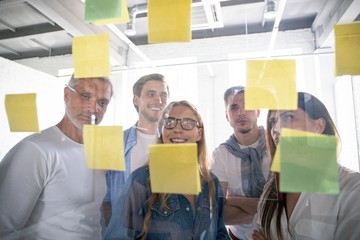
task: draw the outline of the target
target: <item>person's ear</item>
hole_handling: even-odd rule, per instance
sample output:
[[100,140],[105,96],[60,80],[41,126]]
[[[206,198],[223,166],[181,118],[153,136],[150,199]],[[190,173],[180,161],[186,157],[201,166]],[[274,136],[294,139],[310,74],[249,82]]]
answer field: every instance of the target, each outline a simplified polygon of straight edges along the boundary
[[230,122],[227,110],[225,110],[225,113],[227,121]]
[[136,106],[138,106],[139,102],[139,97],[135,95],[134,94],[133,100],[133,104]]
[[71,90],[70,91],[68,87],[65,87],[64,90],[64,101],[65,103],[69,101],[69,93]]
[[323,133],[326,127],[326,122],[324,118],[320,118],[316,120],[316,124],[315,131],[316,133],[321,134]]
[[198,128],[198,135],[196,141],[200,141],[202,138],[202,134],[203,136],[202,132],[203,134],[203,128]]

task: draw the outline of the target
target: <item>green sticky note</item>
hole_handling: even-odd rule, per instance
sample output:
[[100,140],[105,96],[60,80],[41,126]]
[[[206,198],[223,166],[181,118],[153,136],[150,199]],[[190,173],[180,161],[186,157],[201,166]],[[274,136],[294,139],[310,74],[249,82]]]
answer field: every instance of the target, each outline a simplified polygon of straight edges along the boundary
[[197,153],[197,144],[151,144],[149,147],[149,161],[150,179],[152,192],[159,193],[191,194],[197,195],[201,190]]
[[115,24],[126,23],[130,21],[127,5],[126,1],[125,0],[121,0],[121,13],[119,17],[113,18],[109,18],[101,20],[99,20],[95,21],[95,25],[113,24]]
[[36,103],[36,93],[30,93],[28,94],[11,94],[5,95],[5,107],[9,125],[11,132],[39,132],[39,128],[37,112]]
[[248,60],[246,66],[247,64],[246,88],[244,98],[245,96],[245,109],[250,110],[255,110],[263,108],[283,110],[293,110],[297,109],[296,73],[296,64],[295,60]]
[[335,194],[339,192],[339,183],[337,166],[336,147],[336,140],[335,136],[330,136],[321,135],[317,136],[312,136],[280,137],[280,163],[281,167],[280,178],[280,192],[319,192]]
[[347,75],[360,75],[360,22],[356,22],[349,24],[342,24],[334,26],[335,36],[335,48],[336,76]]
[[121,8],[122,6],[121,2],[125,0],[86,0],[85,3],[85,22],[90,23],[100,20],[111,19],[117,18],[121,17],[122,12]]
[[107,126],[87,125],[83,125],[83,134],[84,148],[87,167],[91,169],[118,170],[124,171],[125,169],[124,151],[123,136],[123,130],[121,126]]

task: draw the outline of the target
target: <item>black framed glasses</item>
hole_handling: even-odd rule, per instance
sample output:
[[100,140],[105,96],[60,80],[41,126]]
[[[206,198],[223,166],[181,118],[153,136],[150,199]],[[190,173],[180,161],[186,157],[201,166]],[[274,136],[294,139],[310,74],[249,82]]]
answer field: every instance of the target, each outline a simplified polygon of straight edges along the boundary
[[193,129],[196,125],[196,127],[200,127],[198,122],[190,118],[177,119],[177,118],[170,117],[162,119],[164,128],[169,129],[171,129],[175,128],[178,123],[180,123],[180,126],[185,130],[189,131]]

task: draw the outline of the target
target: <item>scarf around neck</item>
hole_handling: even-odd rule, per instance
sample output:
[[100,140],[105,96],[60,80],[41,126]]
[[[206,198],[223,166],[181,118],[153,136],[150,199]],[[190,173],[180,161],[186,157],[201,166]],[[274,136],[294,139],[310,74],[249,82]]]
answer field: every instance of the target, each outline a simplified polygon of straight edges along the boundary
[[265,179],[263,175],[261,165],[263,156],[266,152],[265,131],[261,125],[260,129],[260,133],[259,142],[256,148],[248,147],[241,149],[237,142],[234,134],[233,133],[226,142],[222,143],[232,155],[241,159],[241,171],[242,187],[246,197],[250,197],[259,198],[262,192],[265,183]]

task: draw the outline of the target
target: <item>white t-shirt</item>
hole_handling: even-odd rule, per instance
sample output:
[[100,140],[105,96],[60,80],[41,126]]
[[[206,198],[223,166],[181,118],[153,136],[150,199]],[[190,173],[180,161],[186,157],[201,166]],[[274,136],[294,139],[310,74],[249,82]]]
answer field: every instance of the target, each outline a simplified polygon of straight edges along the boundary
[[[217,176],[220,182],[228,182],[227,190],[228,192],[223,194],[235,196],[245,196],[242,186],[241,169],[241,160],[237,157],[230,153],[224,145],[219,145],[213,152],[212,160],[212,164],[211,168],[213,173]],[[229,225],[227,226],[231,231],[234,235],[241,239],[245,239],[245,234],[250,228],[251,224],[243,224],[239,225]],[[263,157],[262,164],[262,170],[264,178],[266,182],[269,173],[270,167],[270,158],[268,153],[266,152]],[[256,148],[259,142],[260,141],[256,141],[255,143],[249,146],[244,146],[239,144],[240,148],[251,147]]]
[[137,142],[135,146],[131,149],[131,156],[130,171],[132,172],[138,168],[142,166],[148,162],[149,149],[149,145],[152,144],[156,143],[156,135],[149,135],[142,133],[139,131],[137,131]]
[[0,164],[0,239],[9,239],[101,239],[100,207],[106,192],[105,172],[101,170],[91,170],[86,167],[83,145],[75,142],[63,134],[57,127],[53,126],[43,131],[39,134],[34,134],[24,139],[9,151]]

